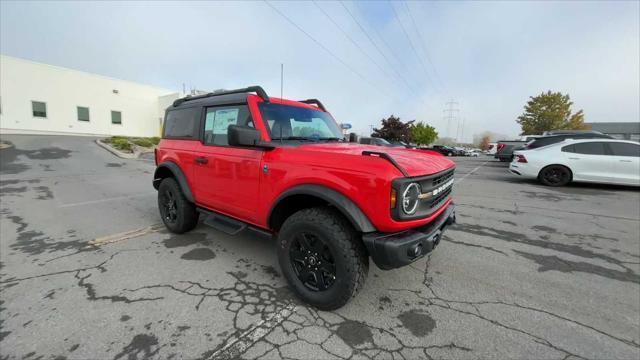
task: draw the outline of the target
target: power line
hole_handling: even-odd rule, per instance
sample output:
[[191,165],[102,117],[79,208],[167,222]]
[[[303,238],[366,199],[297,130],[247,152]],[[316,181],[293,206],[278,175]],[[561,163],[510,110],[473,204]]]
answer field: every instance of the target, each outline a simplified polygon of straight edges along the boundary
[[388,58],[385,54],[379,47],[366,30],[356,18],[344,3],[342,0],[340,3],[345,10],[349,15],[371,43],[374,47],[381,55],[398,76],[405,84],[406,86],[414,92],[417,92],[410,85],[407,80],[403,77],[391,63]]
[[[364,76],[339,57],[319,41],[317,40],[307,32],[303,29],[296,23],[275,7],[268,1],[264,0],[267,5],[287,21],[310,39],[332,57],[339,62],[349,70],[355,74],[378,91],[382,92],[381,88],[370,82],[369,79]],[[389,95],[385,94],[387,96]]]
[[[427,70],[423,60],[418,54],[412,41],[402,22],[401,22],[397,12],[394,6],[388,0],[388,5],[391,7],[394,14],[396,20],[400,26],[404,34],[408,40],[411,48],[414,54],[418,59],[427,78],[429,82],[433,85],[435,85],[435,83],[431,78]],[[436,86],[433,87],[438,91]]]
[[[340,25],[314,0],[312,0],[313,3],[335,26],[354,46],[372,62],[387,76],[393,78],[380,64],[359,45]],[[415,90],[408,86],[410,84],[404,83],[411,92]]]
[[444,91],[448,93],[447,88],[439,75],[437,70],[431,59],[427,50],[425,46],[425,42],[420,30],[416,23],[409,6],[405,0],[403,3],[411,19],[413,25],[420,40],[421,49],[422,49],[430,65],[433,70],[435,77],[440,84]]

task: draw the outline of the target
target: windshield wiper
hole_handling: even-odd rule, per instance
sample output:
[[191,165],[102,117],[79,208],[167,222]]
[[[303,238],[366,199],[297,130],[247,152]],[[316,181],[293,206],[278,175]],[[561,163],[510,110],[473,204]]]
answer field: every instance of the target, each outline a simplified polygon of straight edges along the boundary
[[327,141],[336,141],[340,142],[344,141],[344,138],[334,137],[322,137],[318,139],[320,140]]
[[308,141],[318,141],[319,138],[308,137],[296,136],[290,136],[286,137],[282,137],[272,138],[272,140],[289,140]]

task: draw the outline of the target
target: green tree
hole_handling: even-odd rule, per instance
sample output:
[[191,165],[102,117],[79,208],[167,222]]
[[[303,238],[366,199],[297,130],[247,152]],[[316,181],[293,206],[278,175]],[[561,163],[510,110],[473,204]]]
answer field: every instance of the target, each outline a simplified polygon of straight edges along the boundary
[[437,139],[438,135],[434,127],[431,126],[422,122],[418,122],[417,124],[413,125],[411,129],[413,140],[417,145],[428,145],[432,143]]
[[587,128],[584,123],[584,115],[582,110],[572,114],[571,107],[573,104],[570,100],[569,94],[565,95],[559,92],[554,92],[548,91],[537,96],[532,96],[525,106],[523,114],[518,117],[517,121],[521,126],[522,130],[522,134],[531,135],[542,134],[544,131],[566,129],[579,130]]
[[405,123],[401,121],[399,117],[395,117],[393,114],[389,118],[380,120],[382,124],[381,128],[374,128],[374,131],[372,133],[372,137],[377,137],[382,138],[389,141],[402,141],[406,143],[410,143],[413,141],[412,134],[412,125],[415,120],[410,121]]

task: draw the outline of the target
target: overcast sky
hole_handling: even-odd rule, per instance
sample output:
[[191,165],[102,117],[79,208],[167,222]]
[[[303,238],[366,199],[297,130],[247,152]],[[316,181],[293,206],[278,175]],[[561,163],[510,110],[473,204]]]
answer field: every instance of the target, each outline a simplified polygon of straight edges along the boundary
[[[584,109],[586,121],[640,121],[640,1],[486,2],[272,2],[139,2],[14,2],[0,1],[0,53],[181,91],[182,84],[204,90],[261,85],[273,96],[280,96],[280,64],[285,63],[284,98],[320,98],[339,122],[351,122],[358,133],[368,133],[370,124],[378,127],[381,118],[394,114],[405,120],[415,119],[435,125],[441,136],[447,136],[447,126],[443,118],[444,104],[452,98],[459,103],[460,117],[466,119],[464,137],[469,142],[473,134],[488,130],[510,135],[518,135],[520,128],[515,122],[528,97],[550,89],[570,94],[576,109]],[[455,136],[455,123],[448,133]]]

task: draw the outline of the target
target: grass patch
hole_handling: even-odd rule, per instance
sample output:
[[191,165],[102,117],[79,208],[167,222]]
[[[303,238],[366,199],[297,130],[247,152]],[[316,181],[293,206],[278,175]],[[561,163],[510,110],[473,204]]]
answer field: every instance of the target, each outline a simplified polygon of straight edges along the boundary
[[114,139],[112,137],[110,144],[115,148],[121,151],[128,152],[132,152],[133,148],[133,146],[126,138],[122,138]]
[[138,146],[148,148],[152,147],[154,144],[150,139],[146,138],[138,138],[131,141]]

